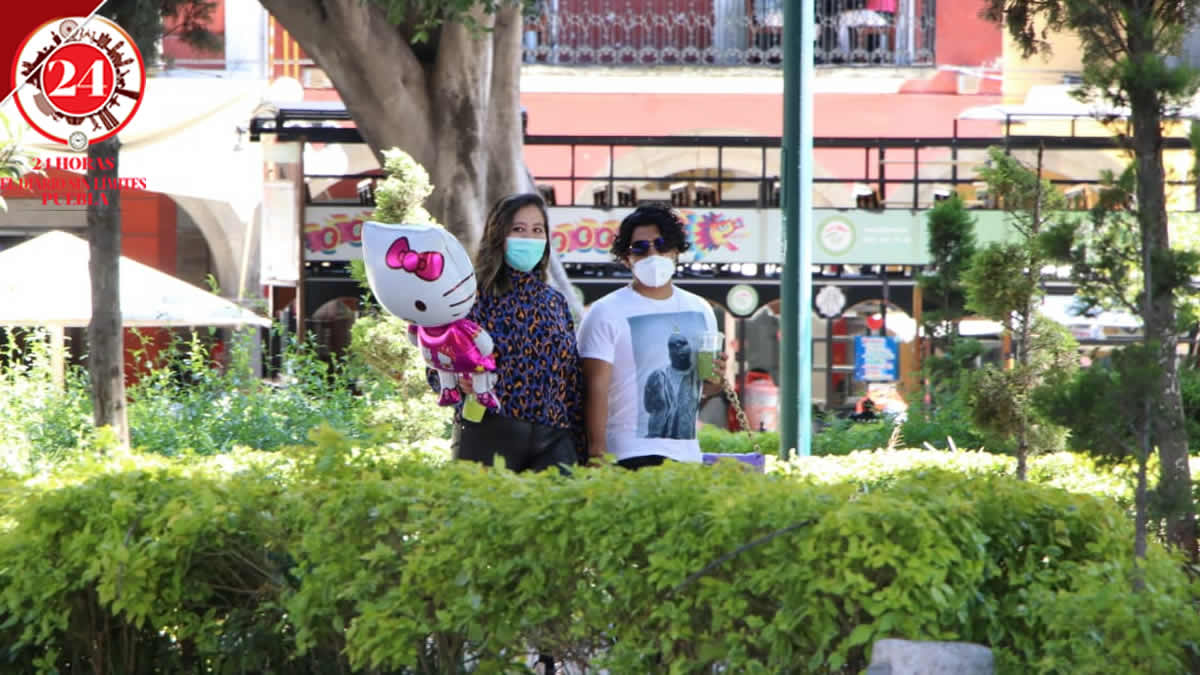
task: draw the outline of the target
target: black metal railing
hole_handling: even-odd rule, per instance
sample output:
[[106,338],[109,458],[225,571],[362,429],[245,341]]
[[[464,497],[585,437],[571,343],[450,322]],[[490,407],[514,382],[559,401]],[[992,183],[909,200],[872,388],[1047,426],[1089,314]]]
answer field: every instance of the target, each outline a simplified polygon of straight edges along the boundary
[[[526,18],[523,55],[527,63],[586,65],[748,65],[781,66],[782,60],[783,0],[539,0]],[[934,58],[935,0],[810,0],[815,2],[816,38],[815,63],[826,65],[932,65]]]
[[[779,158],[781,137],[525,135],[526,163],[535,168],[536,183],[551,206],[627,207],[645,201],[670,201],[679,206],[710,206],[768,208],[779,207]],[[1097,152],[1127,149],[1117,137],[1076,135],[1073,117],[1070,136],[1012,135],[1012,119],[1005,122],[1003,136],[969,137],[956,135],[943,137],[819,137],[814,139],[815,187],[826,188],[825,204],[814,198],[814,206],[840,208],[924,208],[956,191],[975,208],[995,206],[981,190],[978,169],[986,164],[986,149],[996,146],[1023,153],[1028,162],[1041,147],[1052,161],[1045,168],[1048,181],[1061,187],[1077,208],[1087,207],[1101,178]],[[279,142],[360,143],[364,141],[341,103],[305,103],[272,111],[249,120],[249,140],[258,141],[262,135],[273,135]],[[1167,185],[1191,190],[1195,210],[1200,211],[1200,185],[1192,181],[1171,179]],[[1164,139],[1164,149],[1173,152],[1191,152],[1189,139],[1175,136]],[[629,150],[667,150],[629,162]],[[370,180],[360,188],[359,199],[370,201]],[[1065,154],[1073,157],[1068,168],[1052,164]],[[664,166],[663,173],[651,173],[654,166]],[[663,160],[673,149],[676,161]],[[361,180],[378,170],[353,177]]]
[[[625,207],[648,201],[668,201],[677,206],[716,206],[752,208],[780,207],[779,160],[781,137],[682,136],[531,136],[525,138],[527,160],[536,152],[536,166],[562,166],[565,172],[542,171],[534,175],[540,192],[554,206]],[[925,208],[956,191],[974,208],[995,208],[976,172],[986,164],[986,151],[993,146],[1031,155],[1040,147],[1048,152],[1081,153],[1120,149],[1119,141],[1111,137],[1073,136],[1007,136],[999,137],[882,138],[820,137],[814,139],[814,161],[821,167],[836,167],[813,178],[814,187],[835,186],[843,202],[815,205],[838,208]],[[649,148],[661,150],[679,149],[694,150],[688,170],[669,174],[629,173],[618,170],[621,157],[630,151]],[[1047,178],[1053,184],[1060,186],[1077,207],[1084,208],[1101,179],[1098,168],[1093,175]],[[1189,151],[1188,139],[1173,137],[1164,140],[1165,150]],[[1195,181],[1168,180],[1168,186],[1198,187]],[[584,166],[584,158],[591,158],[591,165],[604,164],[596,170]],[[641,166],[656,163],[649,160],[628,163]],[[1200,210],[1200,189],[1196,190],[1196,210]]]

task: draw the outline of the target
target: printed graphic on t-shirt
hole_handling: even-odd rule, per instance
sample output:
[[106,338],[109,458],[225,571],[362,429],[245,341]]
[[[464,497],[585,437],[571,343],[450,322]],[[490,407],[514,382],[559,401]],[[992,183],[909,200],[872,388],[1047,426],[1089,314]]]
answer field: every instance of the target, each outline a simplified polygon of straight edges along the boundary
[[637,376],[638,416],[638,437],[688,440],[696,438],[697,417],[701,392],[701,381],[697,371],[696,354],[699,336],[706,330],[705,316],[699,310],[666,314],[650,314],[628,318]]

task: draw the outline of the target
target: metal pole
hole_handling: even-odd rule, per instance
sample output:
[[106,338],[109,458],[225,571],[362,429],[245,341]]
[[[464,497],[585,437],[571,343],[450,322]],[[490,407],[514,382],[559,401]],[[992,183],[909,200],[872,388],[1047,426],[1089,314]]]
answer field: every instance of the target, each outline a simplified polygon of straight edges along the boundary
[[300,239],[299,246],[299,263],[296,287],[296,337],[298,346],[305,341],[306,333],[305,322],[307,318],[305,310],[305,304],[307,295],[304,288],[305,282],[306,261],[305,246],[305,210],[308,202],[305,187],[305,167],[303,153],[308,142],[306,138],[300,138],[299,143],[299,158],[295,168],[296,174],[294,178],[297,187],[296,198],[298,202],[297,235]]
[[811,204],[813,141],[813,102],[812,98],[814,3],[807,0],[784,0],[784,131],[782,153],[783,246],[785,253],[782,284],[781,333],[781,457],[787,459],[793,450],[801,456],[811,455],[812,323],[812,280],[811,275],[812,215]]

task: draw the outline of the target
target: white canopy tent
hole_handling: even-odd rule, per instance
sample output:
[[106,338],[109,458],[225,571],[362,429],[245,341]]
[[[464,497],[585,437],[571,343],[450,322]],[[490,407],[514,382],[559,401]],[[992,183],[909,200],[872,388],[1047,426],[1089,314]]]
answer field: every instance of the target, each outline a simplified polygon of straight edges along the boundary
[[[63,328],[87,326],[91,318],[91,291],[88,264],[90,256],[87,241],[56,229],[0,253],[0,326],[44,326],[50,328],[55,343],[52,350],[56,372],[62,374]],[[253,326],[270,327],[270,321],[232,302],[141,263],[122,256],[119,263],[122,322],[124,327]]]
[[[1077,87],[1070,85],[1039,85],[1031,88],[1021,104],[996,104],[970,107],[959,113],[958,120],[986,120],[1002,122],[1010,121],[1015,123],[1058,118],[1128,118],[1129,110],[1123,107],[1115,107],[1104,101],[1094,98],[1089,101],[1080,101],[1072,93]],[[1173,117],[1184,119],[1200,118],[1200,95],[1189,104],[1174,112]]]

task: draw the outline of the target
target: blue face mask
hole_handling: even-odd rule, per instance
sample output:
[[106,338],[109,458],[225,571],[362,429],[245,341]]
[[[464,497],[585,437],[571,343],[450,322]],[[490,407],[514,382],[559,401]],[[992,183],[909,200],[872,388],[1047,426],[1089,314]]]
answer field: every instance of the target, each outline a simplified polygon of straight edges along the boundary
[[522,272],[529,272],[539,263],[545,253],[546,245],[546,239],[537,239],[517,237],[508,237],[506,241],[505,260],[510,267]]

